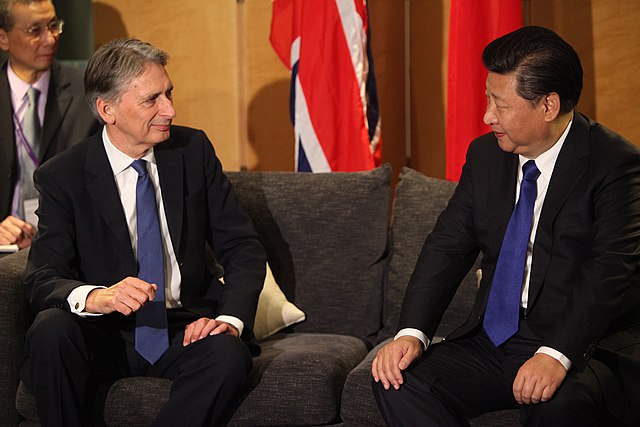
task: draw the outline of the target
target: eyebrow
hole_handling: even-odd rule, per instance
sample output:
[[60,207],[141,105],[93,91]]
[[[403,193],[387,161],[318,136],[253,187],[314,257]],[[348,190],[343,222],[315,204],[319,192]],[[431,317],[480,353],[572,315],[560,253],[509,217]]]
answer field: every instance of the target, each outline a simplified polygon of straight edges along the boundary
[[172,84],[167,90],[155,92],[147,94],[142,94],[141,99],[144,103],[144,101],[156,98],[162,94],[173,91],[174,87]]

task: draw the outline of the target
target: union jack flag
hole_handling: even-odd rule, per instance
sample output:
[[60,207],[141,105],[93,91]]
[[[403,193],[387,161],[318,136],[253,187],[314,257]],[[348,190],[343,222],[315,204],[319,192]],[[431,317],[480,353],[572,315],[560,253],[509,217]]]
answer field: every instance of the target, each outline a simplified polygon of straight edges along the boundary
[[380,165],[381,156],[380,118],[371,51],[368,41],[370,37],[366,0],[273,0],[273,8],[270,41],[281,60],[291,70],[290,111],[296,143],[295,154],[297,171],[319,172],[368,170]]

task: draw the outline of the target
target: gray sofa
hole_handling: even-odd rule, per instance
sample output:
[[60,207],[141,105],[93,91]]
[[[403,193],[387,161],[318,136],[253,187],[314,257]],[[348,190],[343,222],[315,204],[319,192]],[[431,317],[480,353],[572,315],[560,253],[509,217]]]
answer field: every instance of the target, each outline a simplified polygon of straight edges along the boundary
[[[306,313],[306,320],[283,330],[260,342],[262,353],[255,358],[244,398],[230,415],[229,426],[359,425],[363,426],[384,425],[372,396],[369,367],[376,347],[394,335],[404,291],[423,241],[455,188],[455,184],[423,175],[408,168],[402,169],[392,202],[390,167],[386,166],[368,172],[320,174],[301,174],[278,172],[233,172],[228,174],[240,199],[263,239],[275,279],[289,300]],[[5,425],[38,425],[33,398],[17,378],[23,359],[23,339],[32,316],[24,299],[21,281],[27,250],[0,259],[0,320],[3,346],[0,350],[0,424]],[[159,408],[149,403],[168,399],[169,380],[149,378],[126,378],[104,385],[97,407],[97,424],[132,427],[149,425]],[[475,273],[470,273],[443,318],[437,333],[443,336],[465,320],[475,295],[476,285]],[[517,426],[517,411],[499,411],[470,420],[473,426]],[[158,395],[159,399],[148,399],[149,394]]]

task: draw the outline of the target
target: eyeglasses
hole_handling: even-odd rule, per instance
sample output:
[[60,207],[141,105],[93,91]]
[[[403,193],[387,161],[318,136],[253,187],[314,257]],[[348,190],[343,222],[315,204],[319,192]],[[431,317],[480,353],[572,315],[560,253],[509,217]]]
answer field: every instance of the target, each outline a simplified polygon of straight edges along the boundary
[[34,25],[29,27],[25,29],[15,27],[11,27],[26,33],[31,39],[38,39],[47,31],[51,32],[54,37],[56,37],[63,33],[65,21],[63,19],[59,19],[49,23],[45,25]]

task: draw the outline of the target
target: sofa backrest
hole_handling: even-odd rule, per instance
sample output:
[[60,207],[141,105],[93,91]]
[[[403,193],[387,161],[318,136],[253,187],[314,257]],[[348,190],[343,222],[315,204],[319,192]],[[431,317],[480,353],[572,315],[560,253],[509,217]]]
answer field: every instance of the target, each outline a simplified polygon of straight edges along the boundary
[[[378,336],[379,342],[396,334],[402,301],[406,288],[425,240],[433,228],[440,213],[445,208],[457,185],[455,182],[429,177],[405,166],[400,172],[394,200],[390,237],[390,258],[384,293],[383,326]],[[476,261],[476,265],[468,274],[461,285],[444,315],[436,333],[437,336],[444,336],[462,324],[468,316],[474,300],[477,289],[476,271],[480,263]]]
[[273,275],[287,297],[306,313],[306,320],[292,328],[294,332],[340,333],[357,336],[374,343],[382,321],[382,298],[390,208],[390,186],[391,170],[388,165],[371,171],[350,173],[233,172],[227,174],[241,203],[253,221],[258,233],[263,237]]

